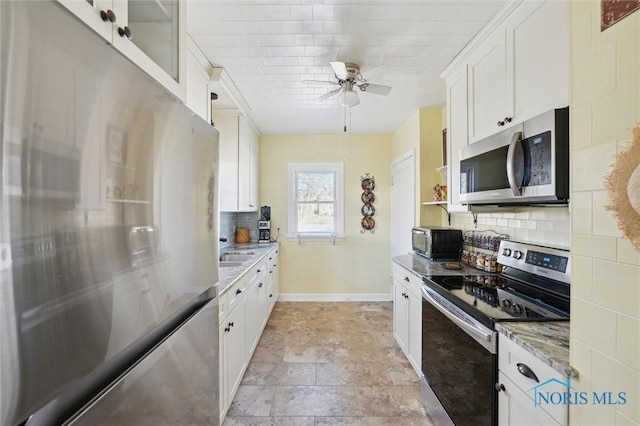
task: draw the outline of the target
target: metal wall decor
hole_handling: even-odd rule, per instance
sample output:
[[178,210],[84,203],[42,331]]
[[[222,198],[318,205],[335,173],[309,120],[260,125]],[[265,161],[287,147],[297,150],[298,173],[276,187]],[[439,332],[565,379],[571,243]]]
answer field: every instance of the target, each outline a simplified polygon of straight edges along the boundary
[[375,221],[372,216],[375,214],[375,209],[373,205],[375,198],[373,191],[375,188],[375,178],[368,173],[365,173],[365,175],[361,177],[361,187],[363,190],[361,197],[361,201],[365,204],[361,207],[361,212],[363,216],[361,223],[362,229],[359,233],[364,234],[367,230],[374,234]]

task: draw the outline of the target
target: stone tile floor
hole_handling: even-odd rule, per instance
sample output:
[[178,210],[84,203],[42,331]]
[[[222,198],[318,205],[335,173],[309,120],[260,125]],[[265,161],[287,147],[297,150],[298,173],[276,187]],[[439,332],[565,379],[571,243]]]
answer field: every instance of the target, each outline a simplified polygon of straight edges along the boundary
[[277,302],[222,426],[243,425],[280,425],[284,426],[339,425],[387,426],[412,425],[433,425],[420,401],[419,379],[393,337],[392,302]]

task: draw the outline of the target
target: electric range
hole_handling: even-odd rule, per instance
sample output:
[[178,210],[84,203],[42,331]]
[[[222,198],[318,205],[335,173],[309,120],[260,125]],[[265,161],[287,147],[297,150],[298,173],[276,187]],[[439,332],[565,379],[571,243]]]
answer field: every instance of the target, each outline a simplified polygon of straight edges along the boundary
[[493,327],[497,321],[564,321],[569,319],[570,281],[570,253],[564,250],[510,241],[501,241],[497,262],[504,266],[501,274],[489,274],[433,275],[424,277],[422,311],[422,398],[426,409],[437,424],[475,425],[497,425],[497,391],[495,387],[498,371],[497,358],[497,333]]

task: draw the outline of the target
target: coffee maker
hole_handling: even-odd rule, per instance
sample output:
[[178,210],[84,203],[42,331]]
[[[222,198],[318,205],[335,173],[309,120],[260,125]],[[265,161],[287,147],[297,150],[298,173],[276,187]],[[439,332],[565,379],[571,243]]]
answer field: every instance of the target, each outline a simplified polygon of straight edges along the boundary
[[271,214],[269,206],[262,206],[260,209],[260,218],[258,221],[258,232],[259,236],[258,241],[260,243],[270,243],[271,239],[270,220]]

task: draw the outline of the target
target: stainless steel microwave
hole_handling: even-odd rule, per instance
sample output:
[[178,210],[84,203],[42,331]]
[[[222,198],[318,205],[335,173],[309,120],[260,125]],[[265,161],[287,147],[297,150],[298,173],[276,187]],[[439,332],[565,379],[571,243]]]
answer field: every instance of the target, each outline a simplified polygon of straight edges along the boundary
[[569,109],[565,108],[552,110],[461,149],[460,154],[460,200],[462,204],[477,205],[557,204],[567,204],[569,197]]

